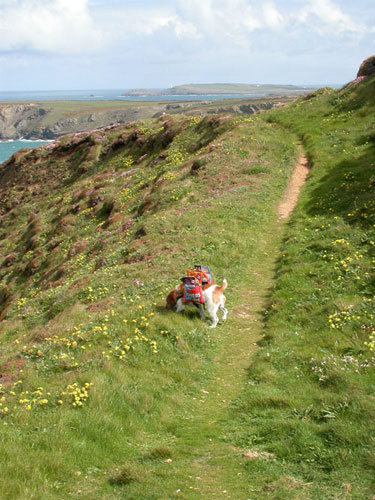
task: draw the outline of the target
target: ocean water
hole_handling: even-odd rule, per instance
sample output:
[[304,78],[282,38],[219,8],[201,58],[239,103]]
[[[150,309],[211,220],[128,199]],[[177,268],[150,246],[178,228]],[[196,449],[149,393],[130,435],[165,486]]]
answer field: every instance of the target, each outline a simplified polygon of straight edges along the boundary
[[94,101],[103,100],[143,101],[170,101],[183,100],[187,101],[202,100],[213,100],[227,98],[261,97],[265,94],[213,94],[180,96],[176,95],[150,96],[121,96],[127,89],[88,89],[86,90],[36,91],[0,91],[0,102],[15,101],[23,101],[30,102],[34,101],[63,100],[90,100]]
[[3,141],[5,142],[0,141],[0,164],[10,157],[12,154],[22,148],[30,148],[41,145],[46,143],[48,141],[37,141],[21,140],[19,141]]

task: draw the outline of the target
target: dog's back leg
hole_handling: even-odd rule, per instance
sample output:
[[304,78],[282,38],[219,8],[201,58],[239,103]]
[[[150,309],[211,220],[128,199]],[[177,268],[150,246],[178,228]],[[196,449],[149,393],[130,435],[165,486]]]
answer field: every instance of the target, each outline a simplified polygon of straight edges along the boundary
[[225,305],[226,299],[224,295],[222,295],[220,300],[219,307],[220,310],[222,314],[222,321],[225,322],[226,320],[228,311],[227,310],[225,307]]
[[222,314],[222,321],[225,322],[227,318],[227,316],[228,310],[223,306],[225,305],[221,304],[220,303],[219,308]]
[[219,321],[218,316],[215,314],[211,316],[212,318],[213,323],[210,326],[210,328],[216,328],[217,325]]
[[219,320],[217,315],[217,311],[219,306],[215,304],[207,304],[207,308],[208,312],[211,317],[212,321],[212,323],[210,326],[211,328],[215,328],[217,325]]

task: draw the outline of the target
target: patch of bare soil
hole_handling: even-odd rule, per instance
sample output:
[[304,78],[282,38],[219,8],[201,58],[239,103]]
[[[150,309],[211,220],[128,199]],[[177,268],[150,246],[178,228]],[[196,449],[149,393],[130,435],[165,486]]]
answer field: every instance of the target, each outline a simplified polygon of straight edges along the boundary
[[309,163],[307,158],[305,154],[301,154],[299,158],[295,169],[292,175],[289,183],[277,208],[277,214],[280,219],[284,219],[288,218],[294,209],[297,203],[301,188],[305,182],[310,169]]
[[242,457],[248,459],[253,460],[262,458],[269,459],[276,459],[276,457],[274,454],[266,452],[258,452],[254,450],[246,450],[242,455]]

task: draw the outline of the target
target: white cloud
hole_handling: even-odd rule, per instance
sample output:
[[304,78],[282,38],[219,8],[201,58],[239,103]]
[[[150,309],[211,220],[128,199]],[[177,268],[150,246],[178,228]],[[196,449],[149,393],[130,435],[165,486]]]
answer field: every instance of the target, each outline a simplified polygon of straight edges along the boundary
[[170,41],[175,40],[177,46],[181,40],[198,40],[206,51],[221,49],[230,52],[249,49],[258,42],[254,32],[285,39],[295,30],[307,30],[321,36],[329,35],[334,37],[345,32],[359,34],[364,27],[355,23],[333,0],[293,0],[286,2],[279,0],[271,1],[251,0],[174,0],[165,4],[164,0],[128,2],[108,0],[0,0],[0,51],[32,51],[62,54],[75,54],[90,53],[111,48],[115,50],[121,46],[131,49],[133,42],[143,40],[145,46],[168,36]]
[[182,17],[187,20],[196,27],[197,32],[202,36],[215,39],[217,42],[225,44],[230,40],[241,43],[247,38],[250,33],[257,29],[261,28],[263,23],[255,9],[245,0],[181,0],[179,3],[179,11]]
[[253,32],[273,33],[277,36],[288,37],[293,30],[298,29],[313,31],[319,36],[335,36],[343,33],[354,34],[363,32],[367,28],[356,22],[338,5],[332,0],[295,0],[285,1],[277,0],[273,1],[249,0],[178,0],[179,7],[178,12],[181,18],[190,22],[201,36],[212,40],[216,45],[231,43],[244,46],[246,41],[248,46],[255,40]]
[[144,36],[148,37],[161,30],[168,30],[178,37],[190,37],[194,38],[198,36],[194,25],[178,16],[174,10],[161,7],[159,8],[148,8],[142,7],[123,8],[103,7],[94,12],[95,19],[97,24],[101,25],[107,41],[117,41],[123,39],[128,39],[135,36],[140,37]]
[[[157,86],[188,81],[293,81],[292,74],[299,75],[306,68],[305,82],[310,83],[317,80],[314,75],[319,67],[335,68],[339,59],[347,57],[349,62],[341,65],[341,69],[350,67],[354,60],[366,57],[373,43],[375,8],[372,0],[238,0],[0,0],[0,24],[1,86],[15,87],[39,78],[41,88],[62,86],[73,88],[92,85]],[[296,76],[295,81],[302,82],[302,77]],[[338,82],[346,78],[337,77]]]
[[177,36],[179,37],[196,38],[200,38],[200,35],[198,33],[196,28],[193,23],[189,22],[184,22],[178,18],[174,18],[174,30]]
[[84,51],[92,51],[98,49],[103,43],[102,33],[94,25],[88,7],[88,0],[0,0],[0,47],[2,51],[28,50],[35,51],[61,53],[78,53]]
[[309,24],[318,31],[322,33],[328,30],[334,30],[339,33],[346,32],[361,32],[364,28],[362,25],[354,23],[348,14],[344,13],[341,8],[330,0],[309,0],[305,7],[298,12],[297,17],[298,21],[307,24]]
[[276,28],[281,28],[284,24],[285,19],[283,15],[282,15],[280,11],[278,11],[273,3],[267,3],[262,6],[262,7],[264,19],[264,22],[268,27],[278,29]]

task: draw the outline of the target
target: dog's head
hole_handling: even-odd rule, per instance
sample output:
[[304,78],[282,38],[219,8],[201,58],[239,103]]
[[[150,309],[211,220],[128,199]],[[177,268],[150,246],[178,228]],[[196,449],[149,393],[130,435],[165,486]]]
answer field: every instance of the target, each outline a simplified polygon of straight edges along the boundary
[[183,284],[178,284],[175,288],[171,290],[166,299],[166,307],[167,309],[171,309],[176,306],[177,300],[184,295],[183,294],[184,289]]

